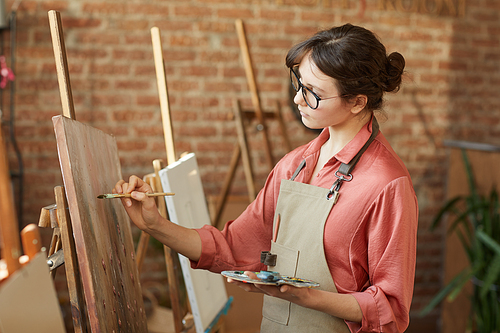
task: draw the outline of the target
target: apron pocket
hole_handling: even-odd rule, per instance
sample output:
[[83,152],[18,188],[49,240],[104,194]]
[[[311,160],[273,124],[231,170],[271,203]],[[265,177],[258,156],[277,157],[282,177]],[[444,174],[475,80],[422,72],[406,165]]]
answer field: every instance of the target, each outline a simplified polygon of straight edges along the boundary
[[[299,251],[279,244],[272,241],[271,248],[271,253],[277,254],[276,266],[268,266],[268,270],[278,272],[282,275],[294,277],[296,272],[299,254]],[[289,320],[291,302],[277,298],[264,295],[263,316],[264,317],[272,321],[283,325],[287,325]]]

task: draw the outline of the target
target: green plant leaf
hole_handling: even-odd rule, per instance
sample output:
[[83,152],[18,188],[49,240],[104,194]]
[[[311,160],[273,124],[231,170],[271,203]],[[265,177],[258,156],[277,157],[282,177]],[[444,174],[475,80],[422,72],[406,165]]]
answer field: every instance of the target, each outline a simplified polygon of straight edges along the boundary
[[456,234],[469,259],[469,266],[456,275],[446,286],[442,288],[426,307],[419,314],[423,316],[427,314],[444,299],[452,301],[463,291],[465,285],[472,279],[481,283],[474,283],[474,292],[471,296],[472,314],[470,318],[478,332],[500,332],[500,301],[498,288],[492,288],[492,285],[500,285],[500,207],[499,194],[494,186],[488,196],[479,195],[473,172],[466,150],[462,149],[462,155],[465,168],[469,194],[455,197],[445,202],[432,222],[430,230],[434,230],[446,217],[448,219],[447,234]]
[[446,214],[450,213],[450,211],[453,211],[459,201],[463,200],[465,198],[462,196],[458,196],[451,199],[447,202],[445,204],[440,210],[436,216],[433,220],[431,224],[430,230],[433,231],[440,223],[443,219]]
[[489,265],[483,281],[483,285],[481,286],[480,295],[482,297],[486,297],[487,293],[489,292],[492,285],[499,280],[500,274],[500,254],[497,254],[494,258]]
[[457,285],[461,282],[464,276],[467,276],[470,270],[469,266],[455,276],[445,287],[441,289],[438,293],[420,313],[420,316],[425,316],[437,306],[450,292],[454,290]]
[[498,243],[491,237],[487,234],[481,229],[478,229],[476,233],[478,238],[491,249],[497,253],[498,254],[500,254],[500,244]]
[[474,260],[475,253],[473,251],[470,240],[471,236],[469,234],[469,239],[466,240],[462,232],[458,229],[457,228],[455,232],[462,245],[462,246],[465,251],[469,261],[469,263],[472,263]]
[[472,168],[471,166],[468,158],[466,149],[462,148],[461,151],[466,171],[466,174],[469,186],[470,194],[470,198],[474,199],[478,199],[478,195],[474,180]]
[[474,268],[471,270],[466,268],[463,272],[466,274],[460,276],[460,280],[459,278],[454,289],[450,291],[448,295],[447,300],[451,302],[460,294],[463,288],[471,279],[474,275],[478,269],[477,267],[475,271]]

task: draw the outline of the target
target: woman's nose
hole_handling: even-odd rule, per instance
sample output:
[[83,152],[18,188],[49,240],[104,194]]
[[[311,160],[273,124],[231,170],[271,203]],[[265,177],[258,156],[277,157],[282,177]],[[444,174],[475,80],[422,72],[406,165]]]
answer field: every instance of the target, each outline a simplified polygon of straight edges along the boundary
[[299,105],[303,105],[305,104],[305,100],[304,100],[302,92],[302,88],[300,88],[296,93],[293,100],[295,104]]

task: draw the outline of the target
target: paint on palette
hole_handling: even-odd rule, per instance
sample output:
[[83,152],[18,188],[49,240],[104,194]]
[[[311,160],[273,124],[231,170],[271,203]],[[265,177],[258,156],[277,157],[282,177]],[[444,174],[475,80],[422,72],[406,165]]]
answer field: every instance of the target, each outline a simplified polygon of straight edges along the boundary
[[[246,283],[258,284],[265,285],[273,285],[278,286],[286,284],[291,285],[295,287],[304,287],[308,288],[319,287],[319,283],[310,280],[294,277],[284,276],[277,274],[274,272],[264,271],[258,272],[254,272],[258,277],[257,279],[253,279],[248,276],[244,274],[244,271],[224,271],[220,273],[222,276]],[[272,280],[268,277],[273,276]]]

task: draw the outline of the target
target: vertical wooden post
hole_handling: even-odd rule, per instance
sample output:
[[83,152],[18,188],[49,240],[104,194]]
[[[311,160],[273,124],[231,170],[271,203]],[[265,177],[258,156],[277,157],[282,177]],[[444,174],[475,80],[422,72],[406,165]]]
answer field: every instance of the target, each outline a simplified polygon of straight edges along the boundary
[[171,118],[168,94],[163,55],[161,41],[161,37],[159,29],[154,26],[151,30],[153,49],[154,58],[156,73],[160,104],[163,126],[163,130],[165,138],[167,161],[168,164],[174,163],[176,159],[172,125]]
[[259,122],[258,130],[261,130],[264,138],[264,147],[269,168],[272,169],[274,165],[270,142],[268,137],[266,123],[265,125],[264,115],[261,106],[258,90],[255,80],[252,63],[245,33],[243,22],[241,19],[237,19],[235,23],[244,64],[248,84],[250,89],[253,107]]
[[51,34],[58,78],[58,81],[61,99],[63,111],[63,115],[72,119],[76,119],[72,95],[67,59],[61,20],[60,13],[56,11],[52,10],[48,12]]
[[20,268],[19,258],[21,255],[21,249],[18,225],[13,198],[6,147],[2,131],[0,125],[0,225],[3,248],[2,249],[2,253],[6,263],[8,276],[10,275]]

